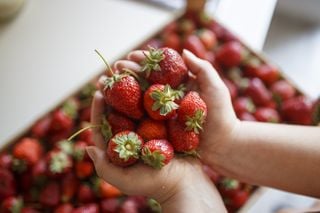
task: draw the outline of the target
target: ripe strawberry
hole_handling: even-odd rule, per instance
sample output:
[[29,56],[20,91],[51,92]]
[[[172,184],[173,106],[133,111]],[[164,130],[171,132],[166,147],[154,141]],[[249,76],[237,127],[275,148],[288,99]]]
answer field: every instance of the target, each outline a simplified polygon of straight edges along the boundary
[[72,213],[73,211],[73,206],[69,203],[65,203],[60,205],[56,208],[55,207],[54,213]]
[[153,168],[160,169],[164,166],[169,163],[174,156],[174,150],[172,146],[167,140],[161,139],[154,139],[156,140],[151,140],[145,143],[143,146],[141,151],[142,159],[144,163],[149,165],[153,167]]
[[243,59],[244,49],[242,45],[239,42],[233,41],[229,42],[228,42],[219,47],[219,48],[216,53],[216,58],[219,63],[223,66],[227,68],[236,67],[234,66],[239,66]]
[[272,66],[268,64],[263,64],[259,66],[258,72],[258,76],[262,81],[268,85],[270,85],[277,81],[280,77],[280,74],[278,69],[274,66]]
[[11,168],[13,159],[12,160],[12,155],[11,155],[5,151],[1,153],[0,156],[0,168],[10,169]]
[[255,106],[251,99],[247,97],[238,97],[233,101],[233,105],[235,112],[238,116],[245,112],[253,113],[255,110]]
[[106,82],[105,80],[104,96],[106,103],[112,106],[113,108],[129,117],[135,119],[139,119],[143,116],[142,105],[142,92],[139,84],[137,80],[133,77],[127,74],[114,74],[110,77],[107,77]]
[[175,33],[167,33],[169,34],[164,34],[163,37],[163,46],[176,50],[177,52],[181,52],[181,46],[180,37]]
[[164,120],[169,119],[175,116],[176,114],[176,110],[179,106],[174,102],[182,97],[183,97],[183,92],[178,90],[174,90],[168,85],[165,86],[160,84],[154,84],[148,88],[144,95],[144,107],[147,112],[152,119],[157,120]]
[[240,120],[249,121],[256,121],[256,119],[251,113],[247,112],[244,112],[242,113],[238,115],[237,115]]
[[122,203],[119,213],[139,213],[139,210],[138,203],[134,200],[129,197],[130,198],[128,198]]
[[23,200],[21,198],[10,196],[12,197],[8,197],[2,201],[1,209],[1,213],[13,213],[17,212],[20,213],[23,206]]
[[40,213],[40,212],[31,207],[24,207],[22,208],[20,213]]
[[19,141],[15,145],[13,149],[13,156],[18,159],[25,160],[26,163],[31,166],[35,164],[41,157],[43,152],[42,147],[38,140],[36,139],[26,137],[24,138],[23,138]]
[[[80,133],[79,136],[79,140],[82,141],[86,142],[87,145],[95,145],[95,143],[93,139],[93,133],[92,129],[86,129],[86,130]],[[83,129],[85,126],[85,125],[81,125]]]
[[42,188],[41,193],[40,191],[39,202],[43,205],[49,207],[54,207],[58,205],[60,201],[60,186],[55,182],[50,182]]
[[257,78],[252,78],[254,79],[251,79],[248,86],[245,90],[246,95],[250,97],[256,105],[260,106],[264,106],[268,104],[271,100],[271,95],[261,80]]
[[62,178],[61,185],[61,201],[63,202],[67,202],[71,201],[71,200],[74,196],[78,190],[79,185],[79,181],[74,174],[75,173],[69,172]]
[[50,115],[47,115],[39,120],[32,126],[31,131],[33,137],[37,138],[41,138],[45,136],[48,132],[50,128],[51,122],[52,119]]
[[191,91],[183,98],[180,104],[180,106],[177,112],[178,114],[178,120],[186,126],[186,130],[191,130],[198,134],[199,134],[199,130],[202,130],[202,127],[204,122],[207,115],[207,107],[204,101],[202,100],[197,92]]
[[79,117],[80,121],[85,122],[90,122],[91,116],[91,106],[88,106],[86,107],[82,109],[81,109]]
[[287,100],[283,102],[281,110],[281,113],[284,119],[290,123],[296,124],[307,125],[311,125],[312,123],[312,110],[313,104],[311,100],[306,97],[302,96],[298,96]]
[[266,122],[279,123],[280,121],[280,117],[277,111],[274,109],[266,107],[262,107],[257,109],[254,115],[257,121]]
[[237,180],[225,177],[221,180],[221,181],[219,185],[218,186],[219,191],[221,192],[222,196],[225,196],[229,198],[233,196],[241,187],[241,185],[239,181]]
[[167,137],[167,131],[164,122],[150,119],[146,119],[141,121],[137,129],[137,134],[141,136],[145,141],[148,141],[154,139],[166,139]]
[[143,145],[143,140],[140,136],[133,132],[129,131],[124,131],[119,133],[118,133],[111,138],[108,144],[107,151],[106,153],[108,158],[113,164],[124,167],[134,164],[139,158],[139,153],[140,155],[141,148]]
[[85,150],[85,149],[88,144],[86,142],[82,141],[78,140],[80,141],[76,141],[74,144],[73,150],[73,154],[72,154],[76,161],[89,160],[90,160],[90,158]]
[[211,50],[216,46],[218,41],[217,40],[216,36],[211,30],[205,29],[203,29],[198,32],[198,35],[201,41],[207,50]]
[[78,191],[77,198],[80,203],[87,203],[94,202],[96,198],[93,190],[89,185],[85,184],[81,184],[78,189]]
[[82,206],[78,207],[78,208],[73,210],[72,213],[99,213],[99,208],[98,204],[94,203],[89,203],[87,204],[86,204]]
[[190,35],[185,39],[184,44],[184,48],[187,49],[192,52],[198,57],[204,59],[205,59],[206,53],[206,49],[204,45],[198,36],[194,35]]
[[87,161],[78,161],[80,162],[76,162],[75,169],[76,170],[75,172],[78,178],[81,179],[87,178],[93,175],[94,171],[94,167],[92,163],[93,162]]
[[118,199],[114,198],[110,198],[108,199],[103,199],[100,203],[100,209],[102,213],[115,213],[119,212],[120,205],[120,201]]
[[128,118],[120,114],[115,112],[111,112],[107,117],[107,121],[108,121],[111,127],[113,135],[118,133],[122,131],[128,130],[129,131],[134,131],[135,127],[135,125],[133,121],[132,121]]
[[194,152],[198,146],[199,144],[199,135],[194,132],[195,131],[185,131],[185,125],[182,124],[175,120],[171,120],[168,122],[168,126],[169,140],[174,148],[175,151],[180,152]]
[[47,174],[52,177],[58,177],[69,172],[72,168],[73,164],[72,160],[70,156],[64,152],[60,150],[53,150],[48,153],[47,154],[47,161],[48,163]]
[[231,199],[232,206],[237,209],[241,207],[245,204],[249,197],[249,193],[247,191],[241,190],[239,190],[235,192]]
[[295,96],[296,91],[294,87],[285,80],[281,80],[279,81],[278,81],[273,84],[272,84],[270,89],[273,94],[274,99],[279,102],[289,99]]
[[98,193],[101,198],[114,198],[118,197],[122,195],[122,193],[119,189],[112,185],[101,179],[98,179]]
[[187,79],[188,75],[188,71],[186,66],[182,58],[177,51],[170,48],[162,48],[158,49],[150,48],[149,52],[146,56],[145,60],[143,60],[142,65],[142,71],[146,72],[146,77],[149,82],[153,84],[169,84],[173,88],[177,87]]

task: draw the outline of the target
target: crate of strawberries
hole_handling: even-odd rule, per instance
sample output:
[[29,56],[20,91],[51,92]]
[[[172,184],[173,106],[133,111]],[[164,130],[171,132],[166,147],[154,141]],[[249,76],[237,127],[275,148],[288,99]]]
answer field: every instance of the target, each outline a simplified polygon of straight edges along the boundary
[[[320,103],[305,96],[288,81],[284,77],[276,66],[271,64],[258,54],[254,52],[220,24],[202,13],[187,13],[161,30],[137,49],[147,49],[150,53],[142,63],[143,75],[127,70],[120,74],[108,67],[107,76],[104,82],[103,92],[108,108],[99,126],[90,124],[91,103],[93,94],[101,86],[95,78],[67,100],[37,121],[25,132],[2,149],[0,156],[0,188],[1,212],[160,212],[159,206],[154,200],[141,196],[127,196],[115,187],[96,176],[93,164],[85,151],[85,146],[94,145],[93,134],[94,128],[100,128],[107,145],[106,155],[113,164],[126,167],[141,161],[157,170],[169,163],[176,153],[183,153],[197,157],[196,151],[200,142],[199,138],[207,113],[207,106],[198,93],[182,85],[188,77],[188,70],[180,55],[183,49],[188,49],[200,58],[207,60],[213,65],[229,89],[236,115],[242,120],[309,125],[318,125],[320,118]],[[235,212],[244,206],[256,187],[220,175],[204,165],[205,171],[221,193],[229,212]]]

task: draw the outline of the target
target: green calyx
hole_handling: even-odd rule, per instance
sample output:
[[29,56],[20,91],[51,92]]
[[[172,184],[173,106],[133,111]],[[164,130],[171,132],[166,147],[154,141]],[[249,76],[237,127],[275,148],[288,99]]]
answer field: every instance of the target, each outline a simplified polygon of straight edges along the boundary
[[164,89],[163,91],[159,90],[157,90],[153,91],[150,95],[153,100],[155,101],[152,107],[152,110],[155,111],[160,110],[160,115],[162,115],[164,116],[176,109],[178,109],[179,105],[175,103],[175,100],[182,98],[184,94],[183,90],[173,90],[169,85],[165,85]]
[[247,108],[248,112],[252,113],[255,112],[256,109],[254,104],[251,98],[248,99],[250,100],[248,100],[246,108]]
[[22,208],[23,208],[23,200],[20,198],[18,198],[11,207],[10,210],[11,213],[20,213]]
[[77,114],[78,106],[75,100],[74,99],[70,99],[66,101],[62,106],[62,110],[65,114],[74,119],[75,117],[76,119]]
[[149,77],[150,73],[153,71],[160,71],[161,69],[159,63],[165,58],[163,54],[163,50],[154,48],[153,47],[149,47],[149,54],[144,53],[145,57],[146,57],[142,62],[142,72],[146,72],[146,76]]
[[159,150],[151,152],[149,148],[148,147],[144,147],[142,150],[142,160],[143,160],[145,164],[149,165],[154,168],[156,169],[160,169],[165,165],[164,160],[165,162],[165,157]]
[[64,152],[69,155],[71,155],[73,152],[73,143],[72,143],[67,140],[63,140],[58,142],[58,147]]
[[27,170],[27,163],[26,161],[22,159],[14,158],[12,161],[12,170],[18,173],[22,173]]
[[109,141],[109,140],[112,136],[112,130],[111,126],[107,120],[106,118],[102,118],[102,124],[100,128],[101,128],[101,132],[105,140],[105,141]]
[[223,186],[227,189],[236,189],[238,188],[240,184],[239,181],[235,180],[236,179],[224,178],[222,181]]
[[70,162],[66,153],[62,152],[57,152],[59,153],[54,153],[51,159],[50,164],[50,171],[55,174],[55,173],[59,173],[63,172],[64,169],[70,166],[71,166]]
[[127,75],[119,74],[114,74],[110,77],[107,77],[104,82],[104,87],[105,85],[104,89],[111,89],[113,87],[114,83],[118,82],[119,81],[125,76]]
[[187,121],[185,122],[186,128],[186,130],[191,131],[191,130],[195,132],[197,134],[199,134],[199,130],[201,130],[203,129],[202,126],[204,122],[205,115],[203,110],[198,109],[195,113],[193,117],[191,117],[187,116]]
[[128,133],[130,134],[121,135],[117,136],[111,140],[116,144],[117,144],[116,148],[113,150],[116,151],[118,153],[120,158],[126,160],[124,161],[128,161],[131,157],[138,159],[141,148],[142,143],[138,136],[138,135],[133,132]]

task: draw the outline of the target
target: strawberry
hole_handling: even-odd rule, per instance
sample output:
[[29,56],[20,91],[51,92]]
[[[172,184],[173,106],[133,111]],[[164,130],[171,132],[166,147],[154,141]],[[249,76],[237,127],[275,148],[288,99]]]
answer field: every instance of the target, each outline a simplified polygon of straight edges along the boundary
[[187,80],[188,75],[188,71],[186,66],[182,58],[177,51],[170,48],[162,48],[158,49],[150,48],[149,54],[145,54],[146,58],[142,62],[142,71],[146,72],[146,77],[149,82],[153,84],[169,84],[172,88],[176,88],[182,83]]
[[260,106],[264,106],[268,104],[271,100],[271,98],[272,98],[270,93],[265,86],[261,80],[257,78],[252,78],[254,79],[251,79],[248,86],[245,90],[245,94],[251,98],[256,105]]
[[93,162],[87,161],[80,161],[75,164],[75,170],[76,170],[75,172],[78,178],[81,179],[87,178],[93,175],[94,171],[94,167],[92,163]]
[[280,117],[277,111],[274,109],[266,107],[262,107],[257,109],[254,115],[257,121],[266,122],[279,123],[280,121]]
[[201,41],[207,50],[212,50],[217,44],[217,39],[215,34],[210,30],[206,29],[203,29],[198,32],[198,35]]
[[31,207],[24,207],[22,208],[20,213],[38,213],[40,212]]
[[187,153],[195,151],[199,144],[199,135],[197,134],[193,131],[185,131],[185,125],[184,125],[179,122],[175,120],[171,120],[168,122],[168,126],[169,140],[174,148],[175,151],[180,152],[187,152]]
[[312,123],[312,110],[313,104],[311,100],[306,97],[302,96],[298,96],[287,100],[283,102],[281,109],[281,113],[284,119],[290,123],[296,124],[307,125],[311,125]]
[[32,168],[32,176],[36,178],[40,176],[45,176],[47,169],[47,163],[46,159],[43,158],[39,160]]
[[216,58],[219,63],[220,64],[225,67],[228,68],[239,66],[243,59],[244,48],[243,47],[240,43],[235,41],[230,41],[232,42],[228,42],[219,47],[219,48],[216,53]]
[[143,140],[140,136],[133,132],[129,131],[125,131],[118,133],[111,138],[108,144],[107,151],[106,153],[108,158],[113,164],[124,167],[127,166],[134,164],[139,158],[139,153],[140,155],[141,148],[143,145]]
[[79,185],[79,181],[76,177],[72,172],[69,172],[62,178],[61,183],[61,201],[63,202],[67,202],[71,201],[71,200],[74,196],[78,190]]
[[111,112],[107,117],[107,120],[111,126],[112,132],[113,135],[118,133],[122,131],[128,130],[129,131],[134,131],[135,127],[135,125],[133,121],[132,121],[128,118],[120,114],[115,112]]
[[173,49],[179,52],[181,52],[181,46],[180,37],[175,33],[167,33],[169,34],[164,34],[163,37],[163,46]]
[[145,141],[148,141],[154,139],[166,139],[167,137],[167,131],[164,122],[150,119],[145,119],[141,121],[137,129],[137,134],[141,136]]
[[79,117],[80,121],[85,122],[90,122],[91,116],[91,106],[88,106],[86,107],[82,109],[81,109]]
[[144,107],[147,112],[152,119],[157,120],[164,120],[169,119],[175,116],[176,114],[176,110],[179,106],[174,102],[182,97],[183,97],[183,92],[179,90],[174,90],[168,85],[154,84],[148,88],[144,95]]
[[73,210],[72,213],[99,213],[99,208],[98,204],[94,203],[89,203],[87,204],[86,204],[82,206],[78,207],[78,208]]
[[78,191],[77,198],[80,203],[87,203],[94,202],[96,198],[94,192],[89,185],[85,184],[81,184],[78,189]]
[[202,100],[197,92],[191,91],[183,98],[180,104],[180,106],[177,112],[178,114],[178,120],[186,126],[186,130],[191,130],[198,134],[199,134],[199,130],[202,130],[202,127],[204,122],[207,115],[207,107],[204,101]]
[[85,149],[88,144],[86,142],[79,140],[74,143],[73,156],[74,157],[76,161],[89,160],[90,160],[90,158],[85,150]]
[[47,115],[39,120],[32,126],[31,131],[32,136],[36,138],[41,138],[45,136],[48,132],[50,128],[51,122],[52,119],[50,115]]
[[98,179],[98,193],[101,198],[115,198],[121,196],[122,194],[120,190],[112,185],[101,179]]
[[100,205],[100,209],[102,213],[115,213],[119,212],[120,205],[120,201],[118,199],[114,198],[108,198],[110,199],[105,199],[101,200]]
[[20,198],[11,196],[7,198],[2,201],[1,209],[1,213],[20,213],[23,206],[23,200]]
[[205,59],[206,55],[206,48],[198,36],[194,35],[190,35],[185,39],[184,44],[184,48],[187,49],[192,52],[198,57],[204,59]]
[[139,84],[137,80],[133,77],[127,74],[113,74],[112,76],[107,78],[105,82],[105,87],[103,90],[106,103],[112,106],[116,110],[122,113],[131,118],[135,119],[139,119],[143,116],[142,105],[142,92]]
[[247,97],[237,97],[233,102],[233,106],[235,111],[238,116],[245,112],[253,113],[255,110],[255,106],[251,99]]
[[295,96],[296,91],[294,87],[288,82],[284,80],[279,80],[281,81],[278,81],[273,84],[272,84],[270,89],[273,94],[274,99],[278,102],[282,102],[283,101],[291,98]]
[[47,173],[48,175],[54,177],[58,177],[70,171],[73,165],[73,164],[72,160],[70,156],[64,152],[60,150],[51,150],[47,155],[47,160],[48,164]]
[[56,208],[55,207],[54,213],[72,213],[73,209],[73,206],[69,203],[65,203],[60,205]]
[[244,112],[242,113],[238,115],[237,115],[240,120],[249,121],[256,121],[256,119],[251,113],[247,112]]
[[26,163],[31,166],[35,164],[41,157],[43,152],[42,147],[38,140],[37,139],[25,137],[18,141],[13,148],[13,156],[18,159],[25,160]]
[[218,188],[222,195],[230,198],[231,197],[241,188],[241,185],[239,181],[237,180],[225,177],[221,180],[220,185],[218,185]]
[[129,197],[130,198],[128,198],[122,203],[119,213],[139,213],[139,210],[138,203],[134,200]]
[[[93,133],[92,129],[86,129],[86,130],[80,133],[79,136],[79,140],[82,141],[86,142],[87,145],[95,145],[95,143],[93,139]],[[85,127],[85,125],[82,125],[80,126]]]
[[7,169],[11,168],[12,164],[12,155],[10,155],[10,154],[6,152],[2,152],[0,155],[0,168],[4,168]]
[[142,159],[144,163],[149,165],[153,167],[153,168],[160,169],[164,166],[169,163],[174,156],[174,150],[172,146],[167,140],[161,139],[156,139],[146,142],[143,146],[141,152]]
[[274,66],[267,64],[263,64],[259,66],[258,76],[262,81],[268,85],[270,85],[277,81],[280,77],[280,74],[278,69]]
[[60,201],[60,186],[55,182],[50,182],[46,185],[45,185],[43,189],[41,190],[39,198],[39,202],[43,205],[49,207],[54,207],[58,205]]
[[235,208],[239,208],[243,206],[245,204],[249,197],[249,193],[247,191],[241,190],[239,190],[235,192],[231,199],[232,206]]
[[233,100],[238,96],[238,92],[237,87],[234,83],[229,80],[225,78],[221,79],[223,80],[228,89],[232,100]]

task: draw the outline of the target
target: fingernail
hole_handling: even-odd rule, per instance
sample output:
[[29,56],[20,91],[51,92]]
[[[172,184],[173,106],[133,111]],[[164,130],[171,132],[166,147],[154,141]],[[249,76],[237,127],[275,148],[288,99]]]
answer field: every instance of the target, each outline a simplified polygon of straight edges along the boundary
[[92,161],[95,161],[96,157],[95,147],[89,146],[90,147],[86,147],[86,151],[88,154]]
[[183,54],[185,54],[191,56],[193,55],[189,50],[185,49],[183,49]]

